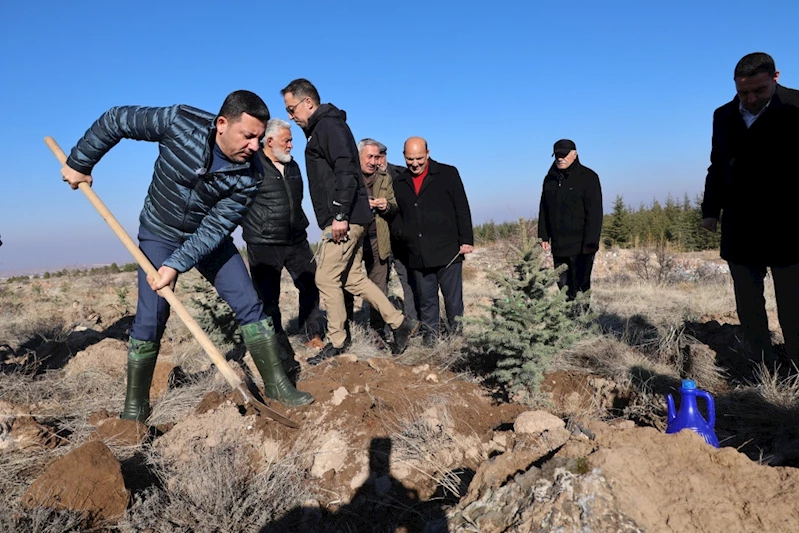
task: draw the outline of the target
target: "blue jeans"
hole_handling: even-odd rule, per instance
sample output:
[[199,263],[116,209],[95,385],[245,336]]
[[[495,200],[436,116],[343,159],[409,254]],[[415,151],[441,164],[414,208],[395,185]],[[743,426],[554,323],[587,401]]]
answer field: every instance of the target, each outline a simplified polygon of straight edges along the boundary
[[[216,289],[220,296],[232,309],[240,326],[258,322],[266,318],[261,301],[257,295],[243,261],[231,238],[227,238],[222,244],[199,262],[195,267]],[[146,275],[140,266],[138,270],[138,299],[136,316],[129,337],[139,340],[160,343],[171,310],[167,301],[150,288]],[[157,270],[180,245],[160,238],[140,226],[138,237],[140,248]]]

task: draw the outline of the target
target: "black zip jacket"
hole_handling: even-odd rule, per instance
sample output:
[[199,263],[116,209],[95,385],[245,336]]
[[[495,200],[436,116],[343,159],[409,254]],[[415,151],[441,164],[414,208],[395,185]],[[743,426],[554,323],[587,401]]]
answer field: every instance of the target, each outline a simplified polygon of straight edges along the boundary
[[295,245],[307,240],[306,229],[309,223],[302,209],[303,183],[300,168],[294,159],[284,165],[284,175],[282,175],[276,166],[261,150],[258,154],[264,169],[264,179],[252,204],[242,224],[242,236],[247,244],[270,245]]
[[553,257],[569,257],[581,254],[584,247],[598,249],[601,232],[603,216],[601,187],[598,175],[592,170],[582,165],[578,157],[570,167],[561,172],[554,162],[544,180],[539,213],[538,230],[539,238],[543,241],[550,241]]
[[322,104],[309,119],[308,127],[304,130],[307,140],[305,154],[310,196],[319,227],[323,229],[330,225],[337,214],[341,213],[347,217],[350,224],[368,226],[374,218],[369,206],[367,192],[363,185],[357,146],[350,129],[346,123],[346,113],[331,104]]

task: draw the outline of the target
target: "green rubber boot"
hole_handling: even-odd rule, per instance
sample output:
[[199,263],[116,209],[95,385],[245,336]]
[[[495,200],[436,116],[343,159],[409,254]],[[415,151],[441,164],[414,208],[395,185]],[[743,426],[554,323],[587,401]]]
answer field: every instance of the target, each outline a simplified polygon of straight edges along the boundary
[[279,350],[276,336],[270,319],[266,319],[259,322],[242,326],[241,330],[243,339],[264,382],[264,392],[266,396],[275,400],[286,406],[300,406],[312,403],[315,399],[308,393],[297,390],[291,383],[286,374],[279,357]]
[[130,338],[128,351],[127,374],[127,386],[125,402],[120,418],[135,420],[144,423],[150,414],[149,394],[159,348],[159,344],[148,341],[142,341]]

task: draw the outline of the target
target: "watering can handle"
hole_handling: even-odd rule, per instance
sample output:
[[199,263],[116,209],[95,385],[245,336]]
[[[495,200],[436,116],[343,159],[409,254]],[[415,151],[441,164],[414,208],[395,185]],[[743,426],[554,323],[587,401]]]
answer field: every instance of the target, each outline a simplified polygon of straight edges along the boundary
[[715,408],[714,401],[712,396],[709,392],[705,391],[696,391],[697,396],[703,397],[706,400],[707,404],[708,419],[707,421],[709,426],[712,428],[715,426]]

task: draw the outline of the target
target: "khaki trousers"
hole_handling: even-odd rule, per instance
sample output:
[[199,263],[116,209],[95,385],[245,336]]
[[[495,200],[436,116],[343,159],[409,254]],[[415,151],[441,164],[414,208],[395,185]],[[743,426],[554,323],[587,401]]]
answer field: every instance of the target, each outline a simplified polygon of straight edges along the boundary
[[363,245],[364,227],[359,225],[349,225],[349,241],[337,243],[327,239],[323,236],[331,231],[330,225],[324,229],[316,273],[316,284],[319,290],[321,302],[327,312],[327,331],[328,341],[336,347],[342,347],[346,340],[346,332],[345,327],[347,318],[344,295],[344,290],[355,296],[360,296],[379,312],[383,319],[392,329],[396,329],[403,323],[404,315],[394,307],[383,292],[368,278],[363,265]]

